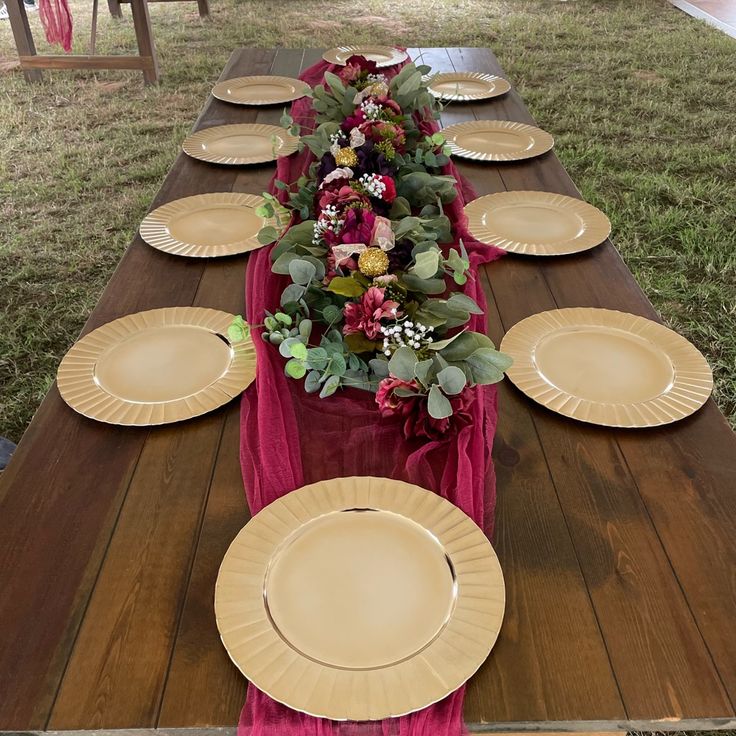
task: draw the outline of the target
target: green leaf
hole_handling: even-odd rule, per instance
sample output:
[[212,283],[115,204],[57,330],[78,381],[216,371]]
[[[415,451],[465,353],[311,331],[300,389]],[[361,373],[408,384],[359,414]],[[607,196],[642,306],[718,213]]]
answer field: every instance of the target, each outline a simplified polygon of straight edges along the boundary
[[316,268],[313,263],[310,262],[303,259],[295,259],[289,262],[289,273],[294,283],[305,286],[309,285],[316,274]]
[[279,234],[275,227],[271,226],[267,226],[259,230],[257,237],[258,242],[263,245],[267,245],[272,243],[278,238]]
[[301,341],[293,343],[289,346],[289,352],[292,357],[300,361],[305,361],[307,357],[307,348]]
[[331,375],[324,384],[319,394],[320,398],[325,398],[334,394],[337,390],[340,384],[340,377],[337,375]]
[[388,377],[389,371],[388,361],[384,359],[376,358],[372,358],[368,363],[370,367],[373,372],[377,377],[382,378]]
[[390,358],[388,366],[391,375],[401,380],[408,382],[414,379],[415,373],[415,367],[418,361],[415,353],[410,347],[402,346],[397,349]]
[[289,264],[294,260],[300,258],[297,254],[291,251],[283,253],[276,258],[272,264],[271,269],[273,273],[284,275],[289,275]]
[[440,385],[445,394],[452,395],[458,394],[466,387],[466,377],[464,372],[459,368],[455,366],[448,366],[442,370],[437,374],[437,378]]
[[443,294],[447,287],[444,279],[438,278],[426,279],[422,279],[415,275],[407,273],[403,277],[404,284],[411,290],[427,294]]
[[326,323],[331,324],[329,323],[335,324],[341,321],[343,313],[341,309],[337,306],[333,304],[329,304],[323,308],[322,313],[323,319]]
[[316,393],[320,388],[320,382],[321,374],[316,370],[312,370],[306,375],[304,387],[308,393]]
[[292,354],[291,349],[293,345],[298,344],[303,346],[299,338],[294,337],[290,337],[283,340],[279,346],[279,351],[282,356],[286,358],[294,357]]
[[304,364],[298,360],[293,358],[285,364],[285,373],[292,378],[299,379],[305,376],[307,370]]
[[460,332],[455,335],[449,338],[439,341],[434,342],[429,345],[429,349],[437,351],[444,349],[463,334],[463,332]]
[[494,348],[492,341],[486,336],[480,333],[474,332],[464,332],[459,334],[451,344],[440,351],[440,355],[447,361],[454,362],[465,360],[477,350],[483,348]]
[[428,250],[418,253],[415,257],[415,264],[410,268],[411,273],[421,279],[429,279],[435,275],[439,268],[440,254],[439,250]]
[[350,351],[354,353],[373,352],[377,349],[377,343],[368,339],[362,332],[346,335],[344,340]]
[[471,314],[483,314],[483,312],[473,299],[462,293],[456,292],[451,295],[447,303],[453,309],[460,309]]
[[339,295],[354,298],[362,295],[366,290],[359,282],[352,278],[348,277],[339,277],[339,276],[332,279],[327,287],[327,290]]
[[430,389],[428,399],[428,412],[432,418],[439,419],[447,418],[453,414],[453,410],[451,405],[447,398],[445,397],[437,384],[434,384]]
[[431,358],[417,362],[414,368],[414,372],[417,379],[422,385],[426,386],[431,383],[430,378],[434,362],[435,361]]
[[308,340],[309,336],[310,337],[313,326],[312,320],[307,318],[301,320],[298,327],[299,335]]
[[503,379],[504,372],[513,362],[510,357],[491,348],[480,348],[466,359],[467,365],[471,368],[473,375],[473,380],[479,384],[490,384],[498,382]]
[[320,347],[308,349],[306,363],[308,367],[320,371],[325,369],[329,361],[329,356],[326,350]]
[[236,315],[228,328],[227,334],[229,339],[232,343],[242,342],[248,338],[250,333],[250,328],[241,315]]
[[282,306],[292,303],[298,302],[304,296],[306,289],[304,286],[296,284],[291,284],[283,291],[280,302]]
[[291,327],[293,320],[291,316],[287,314],[281,312],[277,312],[274,316],[276,320],[287,327]]

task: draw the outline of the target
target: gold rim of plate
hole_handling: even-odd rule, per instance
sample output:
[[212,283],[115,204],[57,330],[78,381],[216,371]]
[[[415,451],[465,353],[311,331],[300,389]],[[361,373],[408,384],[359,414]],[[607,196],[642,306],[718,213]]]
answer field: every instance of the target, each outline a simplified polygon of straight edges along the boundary
[[[256,75],[229,79],[218,83],[212,88],[212,94],[215,98],[229,103],[249,106],[254,105],[260,106],[278,104],[293,101],[304,97],[310,90],[309,85],[299,79],[282,76]],[[257,94],[251,94],[254,87],[259,89]]]
[[357,45],[353,46],[341,46],[332,48],[326,51],[323,55],[323,60],[336,65],[345,65],[350,57],[356,55],[360,55],[370,60],[374,60],[379,68],[393,66],[404,61],[408,58],[407,52],[392,46],[374,45]]
[[[445,137],[453,155],[474,160],[500,162],[524,160],[546,153],[554,147],[554,139],[550,134],[537,127],[518,122],[498,120],[483,120],[458,123],[444,128],[442,132]],[[507,141],[514,137],[518,142],[516,147],[494,143],[494,136],[497,141],[501,135]],[[470,138],[472,142],[464,144],[457,139]]]
[[[488,99],[500,96],[510,91],[511,87],[510,83],[505,79],[496,75],[478,72],[442,72],[429,77],[427,81],[429,91],[435,97],[440,100],[461,102],[466,101]],[[456,90],[451,92],[438,87],[456,83]]]
[[[594,206],[579,199],[549,192],[533,191],[507,191],[480,197],[465,206],[469,230],[480,241],[491,244],[509,252],[538,256],[567,255],[587,250],[603,243],[610,235],[611,225],[607,216]],[[556,237],[539,238],[529,234],[530,215],[529,208],[539,212],[533,224],[536,233],[547,228],[547,232],[556,233]],[[508,210],[518,209],[520,213],[515,220],[498,222],[493,220],[504,210]]]
[[535,314],[514,325],[503,338],[500,349],[515,360],[507,372],[509,379],[525,394],[545,407],[570,418],[599,425],[624,428],[642,428],[660,426],[680,420],[694,413],[708,400],[713,387],[712,372],[705,358],[689,341],[663,325],[642,317],[618,311],[594,308],[568,308]]
[[[62,398],[72,409],[91,419],[111,424],[129,426],[150,426],[182,421],[213,411],[239,395],[255,379],[256,351],[251,338],[232,343],[226,335],[234,315],[218,310],[196,307],[173,307],[135,313],[112,321],[90,332],[73,345],[63,359],[57,373],[58,387]],[[182,381],[193,383],[176,394]],[[193,353],[197,360],[190,360]]]
[[[193,158],[210,163],[229,165],[242,165],[263,163],[275,160],[280,157],[289,155],[298,149],[299,139],[280,126],[261,124],[232,124],[201,129],[188,137],[182,144],[183,151]],[[248,154],[249,143],[242,139],[253,139],[258,142],[258,152]],[[240,139],[229,144],[222,144],[229,139]]]
[[[473,521],[449,501],[418,486],[385,478],[356,477],[334,479],[305,486],[276,500],[251,519],[232,542],[221,564],[215,590],[215,612],[220,636],[231,659],[249,681],[276,700],[309,715],[337,720],[374,720],[404,715],[441,700],[469,679],[489,655],[501,627],[505,603],[504,577],[490,542]],[[424,583],[437,577],[437,588]]]
[[[199,214],[206,218],[208,212],[220,211],[219,221],[229,213],[234,221],[238,213],[251,212],[266,202],[261,196],[245,193],[223,192],[197,195],[172,201],[150,212],[141,223],[140,232],[144,241],[156,249],[175,255],[189,257],[221,257],[244,253],[264,247],[257,239],[260,228],[268,226],[278,227],[276,218],[262,218],[257,216],[259,224],[250,232],[244,230],[232,241],[206,244],[197,241],[202,227],[207,228],[207,219],[199,228],[194,224],[188,232],[185,226],[175,234],[171,230],[172,224],[181,219],[193,217]],[[237,222],[233,221],[231,228],[232,233],[237,230]]]

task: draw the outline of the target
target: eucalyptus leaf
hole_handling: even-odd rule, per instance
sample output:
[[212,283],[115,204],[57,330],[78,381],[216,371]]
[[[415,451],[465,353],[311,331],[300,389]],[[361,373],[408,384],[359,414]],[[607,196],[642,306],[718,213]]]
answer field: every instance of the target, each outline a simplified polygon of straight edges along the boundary
[[388,365],[390,374],[399,379],[408,382],[414,379],[415,373],[415,366],[418,361],[415,353],[410,347],[402,346],[397,349],[390,358]]
[[383,359],[378,358],[374,358],[369,360],[368,364],[373,372],[377,377],[382,378],[388,377],[389,373],[389,368],[388,361]]
[[315,370],[311,370],[306,376],[304,386],[305,390],[309,393],[316,393],[320,388],[320,375],[319,371]]
[[483,314],[483,312],[473,299],[462,293],[458,292],[452,294],[448,300],[448,305],[452,308],[458,308],[471,314]]
[[323,308],[322,312],[323,320],[328,323],[337,323],[341,321],[343,312],[339,307],[333,304],[329,304]]
[[267,226],[259,230],[257,237],[259,243],[263,245],[267,245],[274,242],[278,238],[279,234],[275,227],[271,226]]
[[431,417],[438,419],[446,418],[452,415],[453,411],[452,406],[448,400],[444,395],[436,383],[430,389],[428,397],[428,411]]
[[294,259],[289,262],[289,273],[295,284],[306,286],[311,283],[316,274],[316,268],[314,264],[304,259]]
[[282,306],[292,303],[298,302],[304,296],[306,289],[304,286],[296,284],[291,284],[285,288],[282,294],[280,302]]
[[413,291],[418,291],[425,294],[443,294],[447,287],[444,279],[440,278],[423,279],[413,274],[408,273],[403,276],[404,285]]
[[466,377],[464,372],[459,368],[455,366],[449,366],[441,370],[437,375],[438,381],[444,393],[450,395],[460,394],[466,385]]
[[340,377],[337,375],[331,375],[325,382],[319,394],[320,398],[325,398],[334,394],[337,390],[340,384]]
[[282,356],[286,358],[294,357],[293,356],[291,351],[291,347],[296,344],[303,345],[299,339],[295,337],[289,337],[281,342],[279,346],[279,351]]
[[482,348],[489,349],[495,348],[492,342],[487,336],[480,333],[474,332],[463,332],[458,335],[452,343],[440,351],[440,355],[447,361],[454,362],[465,360],[477,350]]
[[295,379],[299,379],[305,376],[307,370],[303,363],[293,358],[285,364],[285,373],[289,376]]
[[473,380],[479,384],[490,384],[498,382],[503,379],[504,371],[513,363],[510,357],[491,348],[480,348],[466,359],[467,365],[471,368],[473,375]]
[[289,352],[292,357],[300,361],[305,361],[307,357],[307,349],[305,345],[300,341],[293,343],[289,346]]
[[351,297],[357,297],[362,295],[366,290],[357,280],[349,277],[341,277],[337,276],[332,279],[327,287],[327,290],[342,296]]
[[236,315],[228,328],[227,333],[229,340],[234,343],[240,342],[248,338],[250,332],[250,328],[241,315]]
[[431,380],[433,372],[432,370],[434,363],[434,359],[430,358],[425,360],[417,362],[414,368],[414,372],[417,379],[422,385],[426,386],[433,382]]
[[429,279],[435,275],[439,268],[440,252],[437,250],[428,250],[416,254],[415,263],[410,269],[411,273],[421,279]]
[[294,259],[299,259],[298,255],[291,251],[289,251],[278,256],[272,264],[271,269],[273,273],[284,275],[289,275],[289,265]]

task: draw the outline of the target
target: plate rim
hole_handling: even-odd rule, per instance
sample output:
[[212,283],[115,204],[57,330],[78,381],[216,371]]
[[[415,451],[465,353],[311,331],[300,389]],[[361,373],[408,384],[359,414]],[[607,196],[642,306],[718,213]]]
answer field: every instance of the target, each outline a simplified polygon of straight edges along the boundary
[[[561,415],[595,425],[631,429],[657,427],[681,420],[694,413],[706,403],[713,390],[712,371],[702,353],[688,340],[664,325],[644,317],[616,310],[588,307],[574,307],[550,310],[531,315],[519,321],[507,331],[501,342],[500,350],[514,358],[514,363],[507,371],[508,378],[524,394],[543,406]],[[670,388],[657,397],[639,402],[602,402],[583,399],[553,385],[542,377],[533,359],[534,349],[541,339],[558,329],[576,326],[597,326],[618,329],[648,340],[667,356],[672,364],[674,375]]]
[[[129,314],[107,323],[86,334],[71,347],[62,360],[57,371],[57,383],[62,399],[77,413],[100,422],[122,426],[153,426],[181,421],[205,414],[229,402],[243,391],[255,379],[256,363],[256,349],[251,335],[243,341],[233,342],[227,337],[228,327],[235,316],[224,311],[201,307],[167,307]],[[191,326],[209,330],[227,342],[232,352],[230,365],[223,375],[194,395],[174,400],[144,403],[127,400],[109,393],[94,378],[95,365],[100,356],[111,347],[132,335],[147,329],[167,326]]]
[[[260,106],[275,105],[300,99],[306,95],[307,91],[311,89],[308,84],[297,78],[279,75],[245,75],[231,78],[220,81],[214,85],[211,91],[212,96],[219,100],[237,105],[248,106]],[[226,86],[243,80],[256,81],[280,80],[285,81],[291,84],[296,88],[293,94],[285,96],[277,100],[258,100],[244,101],[233,98],[223,91]],[[303,90],[302,94],[298,93],[300,84]]]
[[[215,246],[207,246],[190,242],[186,242],[174,237],[167,229],[173,215],[188,212],[188,207],[200,203],[222,204],[233,206],[243,206],[253,210],[266,202],[261,196],[248,193],[228,192],[211,192],[172,200],[149,212],[141,223],[139,230],[141,237],[149,246],[166,253],[184,257],[211,258],[242,254],[264,247],[257,239],[257,233],[245,239]],[[262,227],[273,226],[278,229],[276,217],[262,218]],[[193,208],[190,213],[197,211]]]
[[[294,136],[286,129],[280,126],[256,123],[237,123],[233,124],[217,125],[199,129],[188,136],[182,143],[182,150],[191,157],[204,162],[226,165],[241,165],[267,163],[283,156],[287,156],[296,151],[299,144],[299,138]],[[238,132],[245,133],[261,133],[269,135],[279,135],[283,143],[276,156],[271,155],[229,156],[210,154],[200,148],[201,144],[215,138],[218,132],[224,133],[227,129],[234,134]]]
[[[491,244],[505,251],[524,255],[543,256],[568,255],[589,250],[603,243],[611,235],[611,223],[607,215],[598,208],[584,200],[557,193],[538,190],[509,190],[479,197],[467,204],[464,209],[468,222],[468,227],[474,237],[483,242]],[[487,209],[481,210],[484,204],[492,201],[524,204],[537,202],[547,204],[560,205],[560,209],[572,210],[584,220],[588,217],[587,237],[555,241],[555,243],[538,243],[517,240],[502,236],[480,221],[482,215]]]
[[[413,484],[377,476],[352,476],[308,484],[277,499],[254,516],[237,534],[221,562],[215,587],[215,615],[220,638],[233,663],[247,679],[276,700],[297,711],[334,720],[376,720],[404,715],[437,702],[468,680],[486,660],[498,638],[505,608],[505,586],[499,560],[484,532],[465,513],[442,496]],[[398,513],[423,527],[440,541],[455,570],[459,594],[445,629],[418,653],[402,661],[372,670],[352,670],[325,665],[297,652],[283,640],[270,621],[263,600],[263,584],[271,555],[293,532],[314,519],[336,511],[366,507]],[[290,686],[285,686],[282,670],[268,672],[268,666],[259,670],[242,660],[249,656],[272,662],[282,657],[286,670],[299,672]],[[318,693],[299,684],[326,677],[328,692]],[[348,696],[356,686],[370,694],[364,706]],[[417,693],[417,672],[431,681],[424,692]],[[241,640],[231,635],[234,630],[248,628],[250,639]],[[415,687],[398,694],[396,683],[414,682]],[[260,646],[255,654],[247,642],[256,636]],[[481,585],[487,587],[486,597],[478,597]],[[346,695],[343,703],[333,701],[341,692]],[[472,643],[463,652],[462,643],[466,640]],[[247,541],[251,535],[254,543],[248,548]],[[464,658],[465,667],[456,664]],[[463,628],[465,638],[456,631]]]
[[[543,154],[553,149],[554,145],[554,139],[552,135],[536,126],[515,121],[489,119],[468,121],[453,124],[441,129],[452,154],[464,158],[480,161],[505,162],[526,160]],[[460,146],[449,137],[447,133],[470,131],[480,129],[508,129],[526,132],[531,135],[534,143],[530,149],[517,153],[488,153],[470,149]]]
[[[427,81],[427,87],[429,91],[436,99],[451,102],[460,102],[495,98],[508,93],[512,87],[509,81],[505,78],[494,74],[482,72],[448,72],[439,72],[429,77]],[[441,77],[447,77],[460,78],[468,80],[478,80],[492,83],[498,86],[498,89],[491,89],[485,92],[472,93],[466,94],[447,94],[436,91],[432,88],[432,84],[437,81],[441,81]]]
[[349,55],[360,55],[360,49],[373,48],[387,49],[392,51],[393,55],[393,59],[385,62],[376,62],[378,68],[387,68],[398,64],[409,58],[408,52],[397,47],[383,44],[358,44],[354,45],[344,45],[332,47],[324,52],[322,56],[323,60],[336,65],[345,66],[347,61],[339,61],[339,53],[351,51],[355,52]]

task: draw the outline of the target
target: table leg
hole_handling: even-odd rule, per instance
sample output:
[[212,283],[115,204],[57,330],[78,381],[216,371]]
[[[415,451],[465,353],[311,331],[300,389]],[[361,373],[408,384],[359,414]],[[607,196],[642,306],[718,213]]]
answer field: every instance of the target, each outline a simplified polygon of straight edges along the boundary
[[144,79],[146,84],[154,84],[158,82],[159,76],[159,71],[158,62],[151,29],[150,17],[148,11],[147,0],[131,0],[131,9],[140,56],[150,60],[150,66],[143,70]]
[[[10,23],[14,37],[17,50],[20,57],[27,56],[36,56],[36,50],[23,1],[24,0],[6,0],[6,6],[8,10]],[[24,75],[27,82],[36,82],[42,80],[42,72],[38,69],[23,69]]]
[[199,12],[201,18],[209,17],[209,0],[197,0]]
[[121,6],[119,0],[107,0],[109,11],[112,17],[117,18],[122,18],[122,13]]

